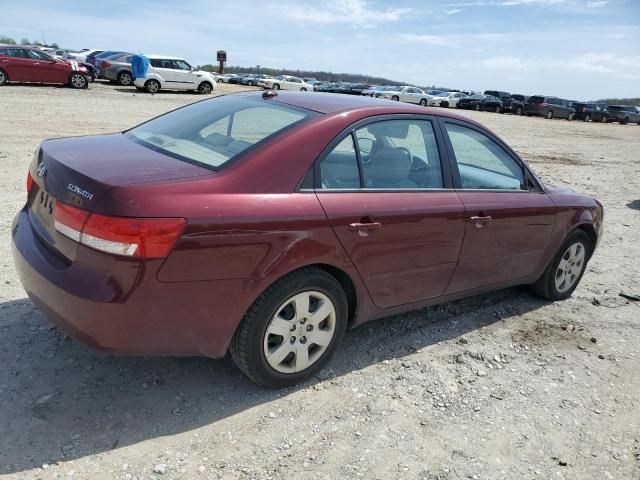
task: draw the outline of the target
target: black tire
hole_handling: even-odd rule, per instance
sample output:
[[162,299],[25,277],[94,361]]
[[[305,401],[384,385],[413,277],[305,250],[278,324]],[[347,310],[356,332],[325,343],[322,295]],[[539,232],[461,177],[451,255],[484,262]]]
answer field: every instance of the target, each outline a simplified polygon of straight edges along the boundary
[[421,99],[419,103],[422,106],[427,106],[427,102],[428,103],[426,99]]
[[118,74],[118,83],[123,86],[129,86],[133,83],[133,79],[131,73],[127,71],[123,71]]
[[7,74],[4,70],[0,69],[0,86],[6,85],[8,83],[9,79],[8,75]]
[[305,92],[307,91],[307,88],[303,87],[302,87],[300,91]]
[[583,122],[590,122],[591,120],[591,116],[590,114],[586,114],[583,120],[585,121]]
[[495,107],[495,113],[504,113],[503,109],[502,109],[499,105]]
[[161,87],[160,83],[157,80],[153,79],[149,79],[145,84],[145,90],[149,93],[154,94],[159,92]]
[[247,86],[252,86],[254,85],[253,81],[248,81],[247,84]]
[[603,115],[601,118],[601,123],[608,123],[608,117],[607,115]]
[[79,72],[75,72],[70,75],[68,84],[71,88],[78,89],[84,89],[88,88],[88,82],[87,76]]
[[213,86],[211,83],[204,81],[206,82],[201,82],[198,87],[198,93],[204,95],[208,95],[212,93],[213,91]]
[[[230,353],[237,367],[254,382],[259,385],[274,388],[280,388],[294,385],[313,375],[323,367],[333,354],[344,336],[347,324],[348,304],[344,290],[335,278],[323,270],[311,267],[307,267],[295,271],[278,280],[260,295],[249,309],[238,327],[230,344]],[[328,297],[335,307],[336,315],[334,334],[322,355],[306,369],[295,373],[283,373],[277,371],[268,364],[264,351],[264,337],[273,316],[281,305],[295,294],[311,290],[320,292]]]
[[554,115],[554,114],[553,110],[550,110],[546,113],[545,118],[548,119],[553,119]]
[[523,108],[520,106],[519,105],[516,109],[515,114],[518,116],[522,116],[524,113]]
[[570,112],[567,118],[568,121],[573,121],[575,117],[575,112]]
[[394,95],[395,96],[392,96],[391,100],[394,101],[399,101],[399,97]]
[[449,107],[449,103],[445,101],[446,102],[443,102],[439,105],[444,108],[448,108]]
[[222,78],[218,78],[217,81],[217,83],[224,83],[224,82]]
[[627,117],[626,117],[618,123],[622,124],[620,125],[625,125],[629,122],[629,118]]
[[480,104],[476,104],[474,108],[474,110],[479,112],[480,110],[481,112],[481,106]]
[[[537,295],[548,300],[554,301],[566,299],[570,296],[578,285],[584,273],[593,249],[593,246],[587,234],[581,230],[574,230],[565,240],[559,250],[549,264],[540,278],[535,283],[531,285],[531,290]],[[572,285],[568,290],[561,292],[557,289],[555,280],[560,262],[567,252],[569,248],[576,243],[580,243],[584,249],[585,254],[583,263],[579,274]]]
[[276,83],[275,82],[272,86],[273,91],[274,90],[278,90],[280,89],[280,85]]

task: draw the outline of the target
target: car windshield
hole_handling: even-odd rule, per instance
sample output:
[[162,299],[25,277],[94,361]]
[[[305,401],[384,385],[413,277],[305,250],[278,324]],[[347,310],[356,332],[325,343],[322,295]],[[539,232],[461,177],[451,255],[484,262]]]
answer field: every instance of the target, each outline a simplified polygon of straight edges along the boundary
[[149,148],[190,163],[194,163],[213,170],[217,170],[245,151],[284,130],[307,119],[313,114],[309,111],[262,100],[233,95],[229,95],[198,103],[176,110],[133,128],[125,133],[128,138]]

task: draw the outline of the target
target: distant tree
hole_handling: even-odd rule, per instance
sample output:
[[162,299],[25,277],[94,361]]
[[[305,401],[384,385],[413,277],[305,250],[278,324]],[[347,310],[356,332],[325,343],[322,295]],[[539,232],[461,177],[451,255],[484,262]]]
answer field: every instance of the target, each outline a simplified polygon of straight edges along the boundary
[[13,38],[2,35],[0,35],[0,44],[3,44],[16,45],[16,41]]
[[42,43],[38,41],[34,41],[33,44],[33,45],[38,46],[43,46],[43,44]]
[[58,44],[55,42],[51,44],[51,47],[57,49],[59,49],[60,48]]
[[609,99],[605,99],[597,100],[597,102],[604,102],[610,105],[629,105],[640,106],[640,98],[611,98]]
[[20,44],[23,45],[30,45],[31,43],[28,38],[23,38],[22,40],[21,38]]

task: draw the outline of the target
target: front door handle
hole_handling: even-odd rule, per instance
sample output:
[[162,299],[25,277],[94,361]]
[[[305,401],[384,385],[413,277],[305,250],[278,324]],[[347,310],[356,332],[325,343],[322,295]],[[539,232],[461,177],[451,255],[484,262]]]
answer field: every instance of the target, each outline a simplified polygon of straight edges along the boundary
[[353,223],[349,224],[349,230],[353,231],[357,231],[360,236],[368,236],[370,231],[381,229],[382,225],[380,222],[367,222],[365,223]]
[[484,216],[480,215],[478,216],[472,216],[468,219],[473,223],[474,223],[477,228],[481,228],[486,224],[492,220],[492,216]]

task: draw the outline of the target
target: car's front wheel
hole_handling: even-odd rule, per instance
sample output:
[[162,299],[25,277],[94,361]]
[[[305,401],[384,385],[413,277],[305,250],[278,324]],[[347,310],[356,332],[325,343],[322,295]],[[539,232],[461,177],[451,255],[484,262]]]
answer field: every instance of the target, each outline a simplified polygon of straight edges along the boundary
[[145,90],[149,93],[153,94],[157,93],[160,89],[160,84],[157,80],[151,79],[145,83]]
[[201,94],[206,95],[211,94],[213,90],[213,85],[208,82],[202,82],[198,87],[198,92]]
[[230,347],[231,356],[236,364],[251,380],[260,385],[279,388],[293,385],[309,377],[322,368],[332,355],[343,337],[347,326],[348,304],[345,293],[338,281],[326,271],[315,268],[303,268],[287,275],[276,282],[259,296],[246,314],[234,335]]
[[129,86],[132,84],[133,80],[132,75],[128,72],[125,71],[118,74],[118,83],[123,86]]
[[518,106],[516,109],[515,114],[518,116],[522,116],[524,112],[522,107]]
[[300,91],[305,92],[307,91],[307,88],[303,87],[302,87]]
[[87,78],[84,74],[76,72],[72,74],[69,78],[69,84],[72,88],[77,89],[83,89],[88,88],[88,83],[89,83]]
[[391,100],[394,101],[399,101],[399,97],[397,96],[392,96]]
[[481,106],[480,104],[476,104],[474,108],[476,112],[477,111],[481,111]]
[[427,106],[427,100],[425,99],[421,99],[419,103],[422,106]]
[[601,118],[601,122],[603,123],[607,123],[608,121],[608,116],[604,115]]
[[590,122],[591,120],[591,116],[590,114],[586,114],[584,118],[584,122]]
[[545,116],[548,119],[553,119],[554,115],[554,112],[551,110],[549,110]]
[[593,247],[591,241],[585,232],[581,230],[574,230],[567,238],[540,278],[532,286],[532,291],[542,297],[552,301],[565,299],[571,296],[583,275]]
[[0,70],[0,86],[5,85],[7,82],[8,84],[8,77],[5,71],[1,69]]
[[573,121],[575,117],[575,113],[574,112],[570,112],[567,118],[568,121]]

